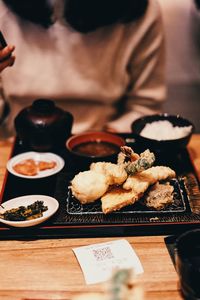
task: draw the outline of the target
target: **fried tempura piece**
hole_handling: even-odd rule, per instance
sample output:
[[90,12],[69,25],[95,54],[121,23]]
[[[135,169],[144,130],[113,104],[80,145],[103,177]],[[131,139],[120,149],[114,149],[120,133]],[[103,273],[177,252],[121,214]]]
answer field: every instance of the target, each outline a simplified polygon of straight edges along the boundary
[[134,161],[129,163],[125,168],[126,172],[130,175],[134,175],[136,173],[141,172],[151,167],[155,161],[155,157],[154,153],[150,152],[149,149],[148,149],[141,153],[139,158],[138,159]]
[[132,190],[126,190],[121,187],[123,186],[113,186],[112,188],[101,197],[102,206],[102,210],[104,214],[111,213],[111,212],[119,210],[124,207],[128,205],[134,204],[138,197]]
[[120,146],[120,150],[121,150],[119,154],[118,155],[118,161],[117,163],[119,164],[124,163],[126,158],[127,158],[132,162],[140,158],[139,154],[135,153],[131,147],[126,146],[122,146],[121,148]]
[[73,195],[83,204],[93,202],[102,196],[107,190],[109,185],[108,184],[106,176],[100,173],[90,170],[91,171],[86,171],[78,173],[73,179],[71,182],[71,190]]
[[118,185],[123,183],[127,179],[127,174],[123,168],[115,164],[103,162],[96,163],[92,163],[89,171],[81,172],[75,176],[71,182],[71,186],[72,194],[83,204],[92,202],[96,200],[102,196],[107,190],[109,186],[114,184]]
[[157,210],[159,210],[163,209],[167,206],[173,203],[173,195],[174,187],[169,184],[170,183],[160,184],[158,181],[157,183],[153,185],[148,193],[144,198],[144,204],[148,207],[153,208]]
[[109,185],[118,184],[116,185],[122,184],[126,180],[127,174],[123,168],[115,164],[103,162],[96,163],[92,163],[89,171],[80,172],[75,176],[71,182],[71,186],[72,194],[83,204],[92,202],[96,200],[102,196],[107,190]]
[[102,205],[102,210],[104,214],[109,213],[120,209],[128,205],[133,204],[141,198],[146,190],[147,190],[149,186],[160,180],[166,180],[164,179],[175,177],[175,172],[168,167],[160,166],[156,166],[158,167],[153,167],[149,169],[128,177],[126,181],[122,187],[112,189],[112,190],[107,192],[101,199]]
[[38,163],[38,167],[40,171],[44,171],[45,170],[54,168],[56,166],[56,162],[54,161],[46,162],[48,161],[39,161]]
[[[119,149],[121,149],[121,151],[118,155],[118,159],[117,164],[123,166],[128,175],[133,175],[138,172],[141,172],[151,167],[155,161],[155,156],[153,152],[149,152],[151,151],[148,149],[141,153],[140,155],[134,152],[132,148],[127,146],[123,146]],[[128,158],[128,162],[127,160]]]
[[20,174],[28,176],[33,176],[37,174],[37,166],[36,162],[32,159],[26,159],[28,160],[24,160],[19,163],[18,163],[13,166],[14,171]]
[[119,185],[123,183],[127,178],[127,174],[123,166],[122,166],[108,162],[98,162],[96,163],[92,163],[90,167],[91,170],[96,172],[99,173],[100,173],[107,177],[106,178],[108,185]]
[[175,171],[168,167],[162,166],[155,166],[136,174],[132,176],[129,176],[123,185],[123,188],[127,190],[132,190],[136,192],[137,193],[143,193],[148,187],[149,186],[157,182],[157,181],[164,180],[168,178],[172,178],[176,176]]

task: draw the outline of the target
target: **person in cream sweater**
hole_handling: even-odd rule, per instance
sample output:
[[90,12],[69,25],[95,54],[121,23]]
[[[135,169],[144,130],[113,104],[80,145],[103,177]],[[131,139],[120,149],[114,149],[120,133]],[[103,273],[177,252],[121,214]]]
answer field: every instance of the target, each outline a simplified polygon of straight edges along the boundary
[[[0,0],[0,28],[10,46],[5,50],[0,50],[0,99],[0,137],[6,137],[14,135],[14,119],[21,109],[30,105],[35,100],[39,98],[55,100],[56,105],[72,113],[74,117],[73,134],[91,129],[96,130],[109,130],[115,132],[129,132],[131,123],[137,118],[143,115],[156,113],[162,111],[162,103],[165,98],[165,80],[164,75],[165,49],[161,15],[159,6],[156,0],[97,0],[34,0],[28,1]],[[14,51],[15,57],[5,63],[1,58],[5,57],[5,51]],[[14,65],[10,68],[3,69],[9,65]]]

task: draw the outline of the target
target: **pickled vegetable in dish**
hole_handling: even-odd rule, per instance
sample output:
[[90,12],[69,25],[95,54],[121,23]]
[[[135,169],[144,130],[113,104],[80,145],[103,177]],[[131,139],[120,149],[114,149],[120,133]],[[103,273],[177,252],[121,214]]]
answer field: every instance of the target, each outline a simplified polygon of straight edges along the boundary
[[34,176],[38,174],[38,172],[43,171],[49,169],[54,169],[52,168],[56,167],[57,163],[54,161],[46,162],[48,161],[36,161],[33,159],[27,159],[18,163],[13,166],[13,170],[19,174],[30,176]]
[[73,148],[73,151],[77,153],[89,156],[105,156],[114,154],[119,152],[119,147],[109,142],[101,141],[95,140],[97,141],[91,141],[87,142],[77,145]]
[[17,207],[19,208],[14,208],[7,210],[2,214],[0,214],[0,218],[11,221],[25,221],[38,218],[43,216],[43,212],[44,212],[48,210],[48,206],[44,206],[44,202],[42,201],[35,201],[35,202],[27,206],[28,207],[22,206]]

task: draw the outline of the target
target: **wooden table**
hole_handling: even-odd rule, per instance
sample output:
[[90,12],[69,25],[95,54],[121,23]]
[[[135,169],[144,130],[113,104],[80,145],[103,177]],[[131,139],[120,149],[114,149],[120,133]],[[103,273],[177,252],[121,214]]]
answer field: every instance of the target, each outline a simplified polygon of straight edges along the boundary
[[[9,299],[9,300],[22,299],[36,299],[40,300],[53,299],[55,300],[60,299],[70,300],[75,295],[84,292],[103,292],[104,286],[100,284],[96,285],[86,285],[84,279],[82,272],[75,256],[72,251],[73,247],[86,245],[113,240],[118,238],[85,238],[67,239],[52,239],[20,241],[0,241],[0,300]],[[178,286],[178,278],[164,241],[164,236],[143,236],[139,237],[125,237],[132,245],[139,257],[144,268],[144,273],[137,278],[143,285],[145,292],[145,299],[152,300],[162,299],[169,300],[178,300],[182,299],[179,293]],[[5,166],[8,159],[11,147],[11,142],[0,141],[0,186],[1,188],[5,172]],[[194,135],[190,143],[188,148],[197,170],[200,178],[200,135]]]

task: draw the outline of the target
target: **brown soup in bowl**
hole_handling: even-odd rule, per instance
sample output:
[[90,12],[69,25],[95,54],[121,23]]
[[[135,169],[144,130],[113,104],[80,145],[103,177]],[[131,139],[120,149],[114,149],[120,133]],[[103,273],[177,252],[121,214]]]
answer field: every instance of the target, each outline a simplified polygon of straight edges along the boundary
[[119,152],[119,146],[116,145],[109,142],[100,141],[96,140],[98,141],[91,141],[87,142],[77,145],[73,148],[72,149],[74,152],[82,154],[88,156],[94,156],[98,157],[110,155],[114,154],[118,152]]
[[116,161],[118,153],[120,152],[120,147],[125,145],[125,140],[121,137],[119,135],[101,131],[89,131],[91,132],[86,132],[79,134],[77,134],[69,138],[66,143],[66,147],[68,151],[71,155],[73,161],[80,165],[84,163],[88,164],[92,162],[99,161]]

